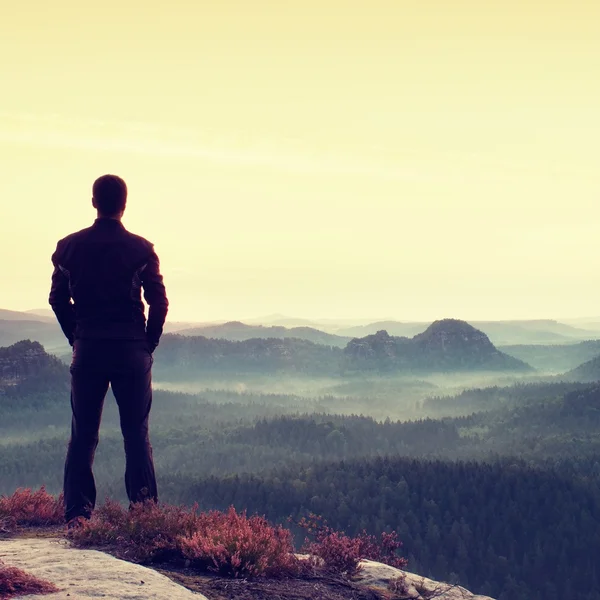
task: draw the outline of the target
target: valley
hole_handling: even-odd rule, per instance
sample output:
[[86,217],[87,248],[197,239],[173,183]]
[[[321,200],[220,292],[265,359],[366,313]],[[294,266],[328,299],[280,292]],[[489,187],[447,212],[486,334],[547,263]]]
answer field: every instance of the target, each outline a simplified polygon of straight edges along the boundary
[[[411,569],[501,600],[598,599],[589,556],[600,550],[600,387],[592,381],[588,361],[597,346],[594,341],[554,346],[495,346],[483,332],[462,321],[443,320],[410,338],[393,336],[382,330],[337,346],[292,337],[231,340],[176,333],[165,335],[156,353],[151,433],[161,498],[170,503],[198,503],[202,509],[246,508],[281,523],[312,511],[323,515],[331,524],[350,533],[398,530]],[[21,341],[0,348],[0,494],[10,494],[18,487],[40,487],[58,494],[62,485],[62,467],[69,433],[68,366],[35,341]],[[122,482],[124,463],[118,413],[110,391],[106,401],[94,472],[102,496],[125,500]]]

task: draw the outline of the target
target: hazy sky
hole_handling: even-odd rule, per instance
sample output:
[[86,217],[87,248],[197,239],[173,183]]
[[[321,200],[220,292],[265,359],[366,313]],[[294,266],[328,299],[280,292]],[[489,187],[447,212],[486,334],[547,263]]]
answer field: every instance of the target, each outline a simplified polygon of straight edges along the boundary
[[0,253],[2,268],[0,308],[23,309],[46,306],[53,249],[58,238],[92,223],[91,184],[96,176],[111,171],[124,177],[131,190],[124,225],[155,242],[170,295],[172,319],[237,319],[276,312],[308,317],[394,317],[400,319],[558,317],[600,315],[600,3],[592,0],[468,0],[252,0],[196,0],[155,3],[127,0],[98,2],[21,0],[0,10]]

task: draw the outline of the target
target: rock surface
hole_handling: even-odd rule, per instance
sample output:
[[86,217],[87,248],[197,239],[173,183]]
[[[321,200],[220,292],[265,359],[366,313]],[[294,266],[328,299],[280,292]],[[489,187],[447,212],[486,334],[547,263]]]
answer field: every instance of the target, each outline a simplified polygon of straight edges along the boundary
[[372,588],[388,589],[388,583],[399,578],[404,578],[407,589],[406,598],[412,600],[494,600],[486,596],[476,595],[461,587],[439,582],[408,572],[400,570],[390,566],[367,560],[361,561],[362,569],[357,577],[357,581]]
[[[99,598],[110,600],[210,600],[202,594],[190,591],[150,568],[123,561],[103,552],[73,548],[67,540],[54,538],[18,538],[0,541],[0,559],[10,566],[17,567],[41,579],[54,583],[62,591],[44,596],[26,595],[17,600],[88,600]],[[404,577],[408,591],[404,596],[408,600],[494,600],[486,596],[475,595],[461,587],[438,582],[376,562],[366,560],[361,562],[362,568],[355,581],[370,588],[387,590],[389,581]]]
[[190,591],[151,569],[121,560],[99,551],[74,549],[66,540],[56,539],[13,539],[0,541],[0,558],[8,565],[20,568],[41,579],[54,583],[61,591],[57,593],[41,596],[28,595],[19,597],[19,600],[88,600],[99,598],[110,600],[208,600],[204,595]]

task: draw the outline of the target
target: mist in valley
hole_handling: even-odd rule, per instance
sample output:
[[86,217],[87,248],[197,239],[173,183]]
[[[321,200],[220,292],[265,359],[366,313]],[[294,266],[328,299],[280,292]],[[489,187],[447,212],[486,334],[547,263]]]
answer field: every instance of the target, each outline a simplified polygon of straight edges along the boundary
[[352,415],[364,415],[381,421],[387,418],[399,420],[434,418],[441,414],[426,402],[432,397],[451,397],[471,388],[508,387],[521,383],[533,383],[551,380],[550,375],[513,373],[500,374],[496,373],[466,372],[447,374],[376,376],[354,376],[335,378],[315,378],[280,375],[244,376],[216,378],[207,377],[194,381],[157,381],[153,384],[157,389],[193,395],[213,403],[262,404],[277,408],[292,408],[301,412],[317,412]]

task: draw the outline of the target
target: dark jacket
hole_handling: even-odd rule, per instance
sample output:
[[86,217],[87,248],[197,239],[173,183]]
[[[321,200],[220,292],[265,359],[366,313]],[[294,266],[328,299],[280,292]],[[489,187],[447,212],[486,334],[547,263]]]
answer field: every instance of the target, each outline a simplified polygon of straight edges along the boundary
[[[52,257],[54,268],[49,302],[56,315],[62,329],[71,345],[78,339],[112,339],[147,340],[151,352],[158,344],[168,310],[168,300],[159,267],[159,260],[150,242],[127,231],[120,221],[108,218],[98,218],[92,226],[72,234],[59,241]],[[147,326],[141,296],[142,286],[149,309]]]

